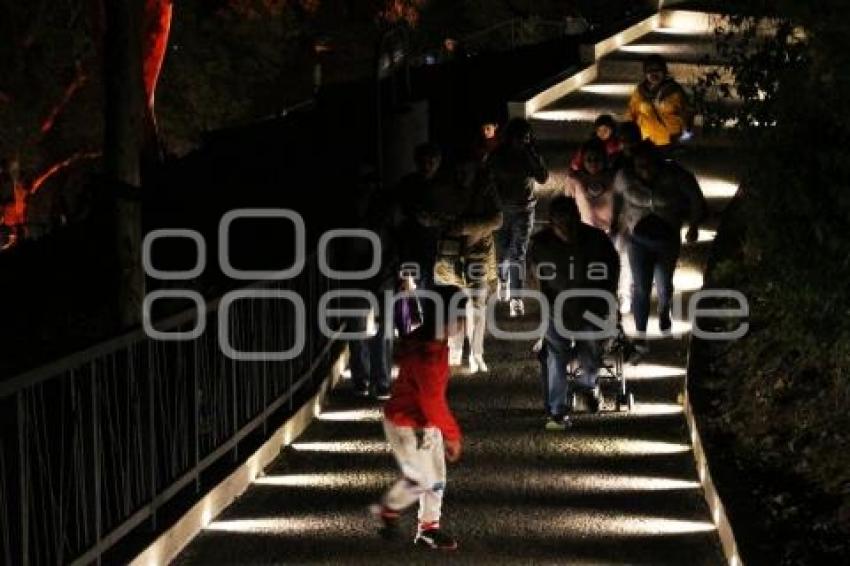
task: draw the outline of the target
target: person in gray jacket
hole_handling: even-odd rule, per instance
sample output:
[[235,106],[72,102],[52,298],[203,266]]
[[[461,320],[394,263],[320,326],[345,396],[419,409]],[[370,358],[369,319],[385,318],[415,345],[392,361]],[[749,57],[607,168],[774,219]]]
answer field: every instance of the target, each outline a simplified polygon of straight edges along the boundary
[[648,141],[643,141],[632,150],[633,165],[622,170],[615,177],[614,187],[622,211],[618,216],[619,228],[625,235],[633,280],[632,310],[636,328],[641,338],[636,345],[637,351],[642,354],[649,352],[645,337],[649,315],[650,296],[654,279],[659,300],[658,311],[660,330],[665,333],[671,330],[671,307],[674,290],[673,276],[681,248],[681,231],[683,224],[688,223],[686,241],[690,243],[697,240],[699,226],[706,216],[706,202],[694,175],[674,162],[664,160],[655,145]]
[[505,127],[503,144],[491,154],[488,161],[502,205],[503,221],[501,229],[498,233],[498,244],[501,252],[499,280],[506,297],[510,302],[510,316],[524,315],[524,305],[521,298],[514,295],[522,288],[522,279],[525,272],[525,262],[529,239],[534,225],[534,212],[537,201],[534,191],[535,182],[542,184],[548,180],[549,173],[534,143],[531,126],[527,120],[514,117]]

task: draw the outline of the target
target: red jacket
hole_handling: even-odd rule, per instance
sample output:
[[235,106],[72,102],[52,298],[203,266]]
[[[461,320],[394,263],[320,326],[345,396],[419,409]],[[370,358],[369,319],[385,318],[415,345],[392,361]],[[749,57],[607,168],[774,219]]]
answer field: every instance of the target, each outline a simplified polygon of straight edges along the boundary
[[446,440],[460,440],[461,431],[447,404],[446,395],[449,373],[447,341],[410,341],[399,343],[396,353],[396,361],[399,367],[399,374],[392,387],[391,397],[384,407],[384,413],[387,419],[395,425],[421,428],[434,426],[439,429]]
[[[622,143],[615,137],[613,136],[603,143],[609,163],[622,151]],[[584,157],[583,152],[580,147],[576,152],[570,162],[570,169],[573,171],[580,171],[584,169]]]

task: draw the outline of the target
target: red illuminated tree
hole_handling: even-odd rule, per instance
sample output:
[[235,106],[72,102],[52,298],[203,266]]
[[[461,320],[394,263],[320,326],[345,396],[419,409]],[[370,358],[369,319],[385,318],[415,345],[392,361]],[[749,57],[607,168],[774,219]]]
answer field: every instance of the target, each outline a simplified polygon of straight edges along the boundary
[[22,226],[27,221],[27,205],[30,198],[58,173],[95,156],[99,147],[96,121],[89,120],[85,127],[67,127],[96,106],[96,51],[92,40],[92,14],[83,4],[69,0],[36,0],[25,2],[7,1],[0,3],[0,66],[0,159],[5,164],[4,185],[0,190],[0,223],[15,227]]
[[[174,7],[173,0],[139,0],[143,11],[136,30],[142,36],[141,51],[145,107],[141,148],[148,157],[157,157],[159,147],[155,106],[157,87],[167,53],[179,58],[169,78],[174,85],[169,106],[169,126],[195,119],[190,129],[202,130],[223,125],[240,117],[246,118],[263,106],[256,103],[257,93],[292,83],[287,74],[305,49],[286,47],[313,38],[314,29],[345,14],[358,14],[369,22],[418,24],[426,0],[367,0],[359,2],[336,0],[189,0]],[[103,48],[106,0],[0,0],[0,164],[0,223],[21,228],[28,223],[28,204],[41,189],[56,183],[63,172],[95,163],[101,152],[104,126],[101,119],[103,104],[103,64],[109,50]],[[190,44],[207,44],[182,59],[170,46],[173,21],[183,21],[183,30],[195,35]],[[219,77],[231,78],[244,93],[232,93]],[[204,66],[199,70],[197,55],[204,55]],[[228,36],[217,46],[219,36]],[[271,99],[271,92],[262,95]]]
[[[0,60],[3,66],[0,73],[0,163],[4,163],[0,193],[0,223],[14,228],[17,233],[23,232],[28,222],[28,204],[31,198],[62,172],[99,158],[102,141],[102,125],[98,117],[102,103],[100,75],[104,21],[103,4],[98,0],[86,3],[73,0],[36,0],[22,2],[0,1],[3,16],[0,20]],[[172,14],[172,0],[144,0],[143,39],[143,57],[146,144],[153,145],[156,139],[154,112],[154,94],[166,50]]]

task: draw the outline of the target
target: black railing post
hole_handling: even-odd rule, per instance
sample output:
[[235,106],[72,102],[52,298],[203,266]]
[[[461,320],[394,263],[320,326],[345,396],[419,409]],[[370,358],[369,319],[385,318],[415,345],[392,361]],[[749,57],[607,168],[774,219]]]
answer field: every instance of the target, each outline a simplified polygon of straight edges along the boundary
[[[157,484],[156,471],[157,465],[156,442],[157,430],[156,432],[155,409],[156,401],[155,396],[154,369],[156,366],[156,358],[155,342],[151,341],[148,345],[148,370],[147,374],[148,386],[148,415],[149,437],[149,476],[151,500],[155,501],[157,497]],[[157,526],[157,509],[155,505],[151,511],[150,524],[151,530],[156,530]]]
[[[91,401],[92,435],[93,472],[94,480],[95,508],[95,525],[96,545],[100,544],[102,537],[102,480],[101,457],[101,442],[99,427],[100,421],[98,397],[98,378],[96,369],[97,364],[93,363],[91,367]],[[97,560],[97,564],[101,564],[101,554],[98,553]]]
[[[262,383],[262,396],[261,394],[262,404],[261,410],[264,415],[268,407],[268,377],[269,363],[266,361],[261,361]],[[272,343],[272,331],[268,316],[262,316],[262,327],[261,336],[263,337],[264,347],[271,347]],[[268,416],[263,417],[263,436],[265,439],[268,435]]]
[[[294,368],[298,367],[297,358],[294,358],[285,362],[286,382],[286,391],[291,392],[293,384],[293,375],[298,371]],[[285,325],[286,344],[290,344],[294,342],[295,337],[294,324],[290,322]],[[287,288],[296,291],[300,291],[300,277],[286,282]],[[290,416],[294,409],[294,399],[292,394],[288,395],[288,409]]]
[[21,510],[20,518],[21,522],[21,566],[29,566],[29,460],[27,425],[25,392],[22,390],[17,393],[17,418],[19,461],[19,478],[21,490],[20,496]]
[[199,469],[200,459],[200,429],[201,425],[200,412],[200,407],[202,399],[199,374],[201,365],[200,361],[201,353],[200,341],[196,341],[193,345],[194,356],[193,357],[194,362],[192,370],[193,376],[193,389],[194,393],[193,397],[194,439],[194,463],[195,477],[194,482],[196,494],[200,493],[201,486]]
[[[230,376],[232,395],[231,411],[232,423],[231,438],[235,438],[239,430],[238,419],[238,402],[236,372],[236,361],[232,360],[227,364],[231,367]],[[236,316],[231,316],[228,321],[229,325],[230,336],[237,334],[233,331],[237,325],[236,320],[239,317],[238,310]],[[239,458],[238,441],[233,445],[232,458],[234,463],[238,463]]]

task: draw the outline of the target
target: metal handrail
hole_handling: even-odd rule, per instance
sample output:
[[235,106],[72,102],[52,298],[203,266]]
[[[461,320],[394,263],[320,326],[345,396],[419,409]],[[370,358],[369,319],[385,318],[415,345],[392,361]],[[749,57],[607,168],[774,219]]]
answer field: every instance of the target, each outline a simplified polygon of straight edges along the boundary
[[[327,338],[318,333],[315,311],[306,322],[307,348],[299,359],[284,363],[250,362],[238,367],[218,349],[217,334],[211,327],[191,345],[159,344],[137,329],[0,383],[0,403],[16,415],[17,443],[0,440],[0,556],[22,565],[63,562],[66,555],[79,553],[73,564],[98,563],[107,551],[149,519],[155,530],[158,511],[193,483],[200,494],[202,474],[231,452],[236,462],[242,441],[267,427],[269,420],[288,403],[291,411],[296,395],[316,380],[316,371],[327,362],[344,326]],[[291,329],[280,325],[285,310],[265,309],[256,311],[245,305],[234,309],[230,322],[234,337],[260,331],[253,345],[262,348],[261,341],[291,338]],[[285,284],[299,290],[313,312],[322,293],[337,287],[338,283],[319,274],[316,253],[309,255],[303,273]],[[189,309],[158,321],[159,331],[173,331],[193,324],[199,313]],[[64,467],[42,462],[67,451],[77,467],[67,487]],[[63,489],[80,499],[72,510],[61,505]],[[207,314],[218,309],[221,297],[205,304]],[[40,505],[46,505],[36,522],[30,512]],[[279,283],[259,282],[247,288],[265,288]],[[12,526],[14,516],[21,518],[16,528]]]
[[326,345],[310,366],[286,393],[276,399],[260,414],[255,417],[238,431],[226,442],[208,455],[191,470],[187,472],[165,489],[149,503],[141,508],[125,521],[102,538],[100,543],[73,561],[70,566],[84,566],[92,562],[146,520],[155,514],[157,510],[171,500],[185,487],[199,480],[200,474],[216,463],[248,436],[259,429],[267,420],[299,391],[313,375],[320,363],[336,343],[343,330],[341,328]]
[[514,17],[509,19],[501,21],[484,28],[460,37],[459,41],[461,45],[473,44],[477,40],[509,27],[511,31],[511,41],[510,48],[516,48],[517,30],[520,26],[528,24],[533,24],[534,26],[547,27],[561,30],[562,35],[566,35],[567,21],[541,19],[534,17],[527,18],[519,17]]
[[[0,400],[15,394],[21,390],[33,387],[49,379],[68,368],[80,366],[99,358],[118,352],[133,344],[149,339],[143,328],[136,328],[116,337],[112,338],[83,350],[71,354],[59,359],[4,380],[0,382]],[[197,319],[197,311],[193,309],[187,309],[164,318],[156,323],[157,328],[162,331],[173,330]],[[206,313],[216,312],[223,297],[217,297],[206,302],[205,309]],[[242,289],[257,289],[267,286],[265,282],[256,282]]]

